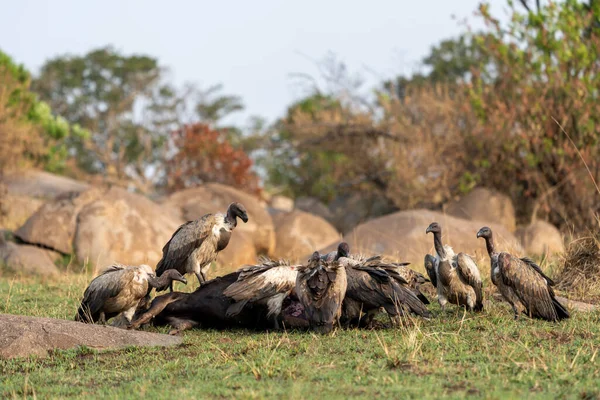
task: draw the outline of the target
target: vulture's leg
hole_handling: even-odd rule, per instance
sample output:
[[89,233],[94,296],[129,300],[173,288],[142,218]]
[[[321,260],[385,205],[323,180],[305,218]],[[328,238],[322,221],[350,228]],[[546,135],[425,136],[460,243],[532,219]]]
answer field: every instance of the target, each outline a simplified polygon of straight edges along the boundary
[[514,317],[514,319],[515,321],[519,319],[519,310],[516,304],[511,304],[513,309]]
[[206,281],[204,274],[203,275],[202,271],[198,271],[200,272],[195,272],[195,276],[196,275],[199,282],[200,286]]
[[170,293],[173,293],[173,282],[172,280],[169,284],[169,289]]
[[169,319],[169,324],[175,328],[170,331],[169,330],[169,335],[175,335],[179,334],[179,333],[192,328],[198,325],[198,323],[194,321],[186,319],[172,318]]
[[143,314],[137,319],[130,324],[127,328],[130,329],[137,329],[144,324],[148,323],[156,316],[163,311],[166,306],[182,298],[186,294],[179,292],[175,292],[156,297],[153,301],[151,306],[149,310]]
[[105,325],[106,323],[105,313],[102,311],[101,310],[98,321],[100,324]]

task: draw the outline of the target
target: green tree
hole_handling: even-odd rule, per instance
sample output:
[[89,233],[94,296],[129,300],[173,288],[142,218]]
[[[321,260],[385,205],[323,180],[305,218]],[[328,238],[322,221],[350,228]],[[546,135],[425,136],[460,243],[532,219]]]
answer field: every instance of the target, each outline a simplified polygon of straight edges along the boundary
[[31,75],[23,66],[16,63],[5,53],[0,50],[0,174],[7,169],[31,165],[41,167],[53,172],[60,172],[64,170],[68,156],[66,140],[76,138],[83,141],[88,137],[88,132],[76,125],[71,125],[63,118],[54,114],[48,104],[39,100],[37,95],[29,90],[31,79]]
[[140,189],[147,190],[154,183],[156,167],[162,161],[166,149],[164,145],[169,131],[177,128],[179,112],[186,102],[171,85],[165,84],[163,79],[165,72],[156,59],[145,55],[124,55],[109,46],[89,52],[82,56],[59,56],[45,63],[38,78],[34,81],[33,89],[68,121],[79,124],[93,133],[90,141],[73,140],[69,142],[71,150],[75,152],[80,167],[91,173],[101,173],[111,180],[121,182],[134,178]]

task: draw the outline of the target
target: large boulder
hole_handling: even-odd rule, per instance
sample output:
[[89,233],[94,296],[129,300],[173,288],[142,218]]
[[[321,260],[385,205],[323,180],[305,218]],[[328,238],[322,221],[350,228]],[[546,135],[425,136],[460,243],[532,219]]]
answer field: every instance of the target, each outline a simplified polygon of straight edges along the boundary
[[[425,209],[417,209],[398,212],[376,218],[359,225],[343,237],[350,244],[351,252],[360,252],[368,255],[377,254],[382,254],[389,257],[410,262],[418,266],[422,266],[425,254],[434,252],[432,234],[424,233],[430,223],[436,221],[442,226],[444,243],[452,246],[456,252],[465,252],[473,256],[478,260],[487,260],[487,254],[483,239],[476,239],[476,233],[481,227],[486,225],[493,229],[497,249],[514,252],[519,255],[524,253],[516,237],[501,224],[461,219]],[[321,250],[323,252],[332,250],[336,247],[332,245]]]
[[13,231],[17,229],[25,223],[29,217],[37,211],[44,202],[43,200],[32,197],[21,195],[17,195],[9,193],[2,193],[0,200],[0,229],[5,229]]
[[235,232],[243,231],[251,233],[255,247],[257,253],[272,255],[275,249],[275,233],[272,219],[267,210],[266,205],[257,198],[249,194],[226,185],[215,183],[209,183],[197,187],[183,190],[175,193],[166,198],[162,203],[164,207],[179,210],[184,220],[194,220],[208,213],[225,212],[231,202],[241,202],[247,210],[249,218],[247,223],[239,222]]
[[46,200],[53,200],[68,193],[77,192],[81,192],[89,188],[88,184],[76,181],[68,178],[37,170],[26,170],[6,173],[2,176],[0,184],[0,228],[14,231],[24,224],[29,217],[35,213]]
[[304,196],[302,197],[298,197],[295,201],[295,208],[299,210],[304,211],[323,218],[329,221],[333,220],[333,215],[329,208],[322,202],[318,199],[313,197]]
[[302,211],[296,210],[290,213],[284,213],[273,216],[275,225],[277,240],[275,254],[278,258],[296,259],[314,251],[330,245],[339,243],[341,236],[334,227],[323,218]]
[[143,263],[154,265],[161,259],[163,246],[183,221],[164,211],[160,206],[143,196],[131,193],[121,188],[115,187],[105,190],[92,188],[80,193],[70,192],[44,204],[14,235],[25,242],[49,248],[65,254],[75,253],[81,262],[87,261],[100,268],[116,261],[126,264],[136,264]]
[[149,332],[119,329],[114,327],[97,325],[57,319],[14,315],[0,314],[0,358],[12,358],[32,356],[46,357],[50,351],[58,349],[69,349],[84,346],[99,350],[116,349],[131,346],[171,346],[181,344],[182,337]]
[[55,262],[60,256],[58,253],[45,249],[29,245],[21,245],[11,242],[5,241],[2,236],[0,239],[0,264],[2,264],[11,271],[18,274],[29,275],[51,276],[59,274]]
[[294,200],[288,197],[280,195],[276,195],[271,197],[269,201],[269,207],[274,210],[286,212],[291,212],[294,208]]
[[160,206],[143,196],[131,193],[121,188],[113,187],[83,207],[77,216],[77,226],[73,241],[73,246],[78,259],[82,261],[90,261],[100,268],[116,261],[126,264],[141,264],[156,265],[162,256],[162,248],[183,221],[175,219],[170,215],[163,212]]
[[449,215],[460,218],[472,220],[488,221],[490,223],[501,224],[511,232],[516,231],[516,221],[515,210],[511,200],[508,196],[486,188],[476,188],[463,198],[446,206],[445,211]]
[[27,170],[23,171],[19,171],[3,175],[2,180],[6,186],[10,194],[37,198],[42,199],[54,199],[59,196],[71,192],[81,192],[88,189],[90,185],[69,178],[38,170]]
[[376,196],[368,193],[350,193],[352,194],[339,195],[328,205],[332,216],[329,220],[341,233],[348,233],[359,224],[368,221],[369,219],[388,214],[397,210],[394,206],[380,196]]
[[516,235],[520,240],[527,253],[537,255],[549,254],[550,255],[564,253],[564,241],[560,232],[556,227],[549,223],[544,221],[534,221],[533,223],[525,227],[521,227],[516,231]]
[[82,208],[102,195],[102,190],[93,188],[80,193],[76,192],[68,192],[60,195],[54,200],[48,201],[42,206],[15,232],[15,236],[25,242],[43,246],[65,254],[70,254],[73,250],[73,242],[77,225],[77,217]]

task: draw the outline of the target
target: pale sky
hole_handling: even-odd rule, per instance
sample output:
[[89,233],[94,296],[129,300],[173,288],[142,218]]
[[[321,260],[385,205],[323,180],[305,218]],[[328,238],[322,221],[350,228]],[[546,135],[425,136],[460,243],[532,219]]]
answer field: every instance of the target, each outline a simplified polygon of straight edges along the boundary
[[[462,20],[466,18],[477,28],[482,24],[472,16],[480,0],[380,0],[365,1],[345,0],[308,0],[292,2],[283,0],[209,1],[107,0],[103,1],[63,0],[21,0],[4,2],[1,6],[0,48],[35,73],[46,59],[63,53],[83,54],[92,49],[110,44],[126,54],[141,53],[157,57],[163,66],[170,67],[175,83],[194,82],[204,87],[219,83],[224,84],[224,93],[241,95],[247,109],[235,119],[244,120],[251,115],[260,115],[271,121],[284,113],[287,106],[302,93],[289,74],[298,73],[318,75],[314,60],[320,60],[331,51],[353,71],[362,74],[373,83],[403,73],[414,71],[418,60],[427,53],[431,45],[457,34],[463,29],[453,15]],[[494,11],[503,13],[506,0],[492,0]]]

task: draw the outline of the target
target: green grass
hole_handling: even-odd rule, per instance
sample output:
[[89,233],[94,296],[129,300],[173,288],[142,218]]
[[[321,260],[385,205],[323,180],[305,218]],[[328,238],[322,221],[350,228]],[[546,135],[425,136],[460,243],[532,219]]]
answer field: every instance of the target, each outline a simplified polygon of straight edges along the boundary
[[[575,313],[571,320],[558,324],[522,319],[515,322],[506,304],[491,302],[488,311],[480,315],[466,314],[451,306],[444,314],[435,303],[431,308],[435,316],[431,321],[418,320],[399,329],[337,331],[327,337],[302,332],[260,333],[244,331],[188,331],[183,334],[183,344],[173,348],[132,348],[116,351],[99,352],[88,349],[57,351],[44,359],[0,360],[0,398],[159,398],[441,398],[600,398],[600,313]],[[55,280],[42,281],[33,279],[0,277],[0,312],[71,319],[89,277],[71,274]]]

